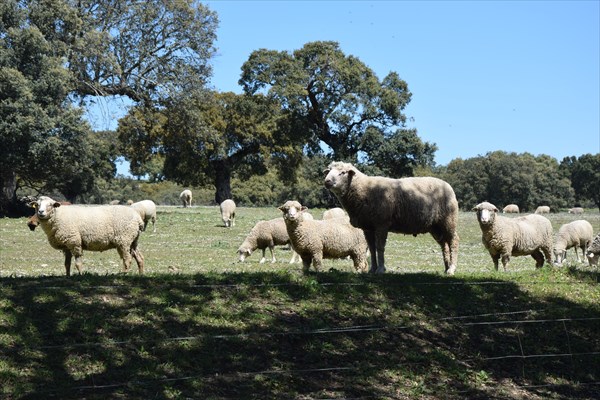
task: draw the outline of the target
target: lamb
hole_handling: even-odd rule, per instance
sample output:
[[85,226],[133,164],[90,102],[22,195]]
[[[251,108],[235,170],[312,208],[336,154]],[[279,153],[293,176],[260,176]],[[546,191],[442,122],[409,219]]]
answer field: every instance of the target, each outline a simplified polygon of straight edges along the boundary
[[[273,250],[275,246],[287,245],[291,243],[283,217],[279,217],[271,220],[257,222],[238,249],[239,261],[242,262],[248,257],[257,249],[262,250],[262,257],[260,261],[261,264],[266,261],[265,254],[267,248],[269,248],[271,255],[271,263],[277,262]],[[297,257],[297,253],[292,248],[293,255],[289,263],[294,263]]]
[[576,207],[568,209],[568,213],[573,214],[582,214],[584,213],[584,209],[581,207]]
[[[574,248],[577,259],[577,262],[583,262],[585,259],[586,249],[591,242],[593,237],[593,227],[587,220],[575,220],[560,227],[556,235],[554,245],[554,254],[555,258],[554,263],[559,266],[566,258],[567,249]],[[580,259],[577,248],[581,248],[582,254],[582,259]]]
[[594,265],[598,266],[598,261],[600,258],[600,233],[599,232],[594,238],[591,243],[588,247],[586,257],[587,255],[589,265],[591,266]]
[[488,202],[482,202],[474,207],[482,233],[482,242],[492,258],[496,272],[498,268],[498,263],[501,258],[505,272],[511,256],[531,255],[536,260],[536,268],[542,268],[545,259],[550,264],[553,247],[553,231],[551,223],[546,217],[534,214],[516,218],[510,218],[497,215],[498,209],[492,204]]
[[452,187],[445,181],[432,177],[414,177],[398,179],[365,175],[351,164],[340,162],[332,162],[325,171],[326,176],[324,184],[338,199],[348,214],[352,225],[363,229],[371,254],[371,273],[385,273],[384,254],[388,232],[392,232],[416,235],[429,232],[442,249],[446,275],[453,275],[456,270],[459,238],[457,233],[458,211],[458,203]]
[[226,227],[230,227],[235,226],[236,205],[234,201],[229,199],[223,201],[220,205],[220,210],[222,219]]
[[144,222],[144,226],[143,231],[145,231],[148,223],[151,221],[153,225],[153,232],[156,232],[156,227],[155,227],[157,211],[156,210],[156,204],[151,200],[143,200],[130,205],[139,213],[141,217]]
[[367,266],[366,256],[367,244],[363,231],[348,224],[344,224],[330,220],[303,219],[307,209],[296,201],[288,201],[278,208],[282,212],[288,234],[293,248],[301,257],[303,264],[303,272],[308,274],[311,264],[317,272],[321,268],[323,258],[328,259],[342,258],[350,256],[357,271],[366,272]]
[[332,219],[338,219],[340,220],[349,222],[349,218],[347,214],[342,208],[336,207],[335,208],[329,209],[324,211],[322,217],[323,220]]
[[62,208],[60,203],[46,196],[42,196],[36,201],[29,204],[36,209],[40,224],[47,236],[50,245],[56,249],[62,250],[65,256],[65,263],[66,275],[70,276],[72,256],[75,256],[75,266],[80,274],[81,272],[83,250],[96,251],[103,251],[116,248],[123,262],[124,271],[128,271],[133,257],[136,261],[139,273],[142,274],[144,269],[144,258],[138,247],[138,240],[144,225],[142,218],[132,207],[118,205],[87,207],[74,205]]
[[503,208],[503,213],[518,213],[520,212],[519,207],[515,204],[509,204]]
[[186,189],[182,191],[179,197],[182,202],[184,208],[189,207],[191,207],[192,203],[192,194],[191,190],[187,189]]
[[546,214],[550,212],[550,207],[548,206],[538,206],[535,211],[535,214]]

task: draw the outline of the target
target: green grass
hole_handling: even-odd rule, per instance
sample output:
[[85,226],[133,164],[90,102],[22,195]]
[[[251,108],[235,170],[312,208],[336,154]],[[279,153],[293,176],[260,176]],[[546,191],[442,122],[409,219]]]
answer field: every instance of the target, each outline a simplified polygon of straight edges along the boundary
[[[289,265],[290,250],[276,248],[277,264],[257,264],[261,254],[254,254],[243,263],[237,263],[236,249],[257,220],[280,216],[276,208],[239,209],[235,228],[223,228],[217,207],[160,207],[156,233],[145,232],[139,242],[146,261],[146,275],[121,274],[121,264],[116,251],[84,253],[84,274],[65,278],[62,253],[51,248],[42,230],[30,233],[23,219],[0,219],[0,398],[13,399],[197,398],[206,399],[418,398],[422,399],[455,398],[591,399],[600,397],[600,294],[597,269],[571,261],[564,267],[535,269],[532,257],[513,258],[507,271],[494,272],[492,261],[483,247],[474,213],[461,213],[459,266],[455,277],[444,277],[441,252],[431,237],[390,234],[386,251],[388,273],[382,276],[356,274],[349,260],[325,260],[323,271],[303,276],[299,264]],[[577,217],[563,213],[550,215],[554,228]],[[598,232],[600,219],[597,212],[584,215]],[[312,211],[319,218],[322,210]]]

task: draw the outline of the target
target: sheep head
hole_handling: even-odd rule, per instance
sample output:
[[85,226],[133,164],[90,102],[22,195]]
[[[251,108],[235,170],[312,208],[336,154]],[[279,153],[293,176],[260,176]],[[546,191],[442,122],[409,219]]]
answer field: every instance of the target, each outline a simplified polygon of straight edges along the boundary
[[341,162],[332,162],[324,171],[325,176],[324,185],[326,188],[334,193],[342,193],[349,184],[358,171],[352,164]]
[[60,207],[61,203],[50,198],[46,196],[40,196],[37,201],[32,202],[28,205],[36,209],[37,216],[41,220],[46,220],[50,218],[52,214],[54,209]]
[[493,224],[497,212],[499,211],[496,206],[488,202],[483,202],[473,207],[472,211],[476,211],[478,220],[481,225],[489,225]]
[[289,221],[297,221],[301,220],[302,213],[308,209],[307,207],[303,206],[297,201],[291,201],[291,200],[277,208],[283,212],[283,216],[284,220]]

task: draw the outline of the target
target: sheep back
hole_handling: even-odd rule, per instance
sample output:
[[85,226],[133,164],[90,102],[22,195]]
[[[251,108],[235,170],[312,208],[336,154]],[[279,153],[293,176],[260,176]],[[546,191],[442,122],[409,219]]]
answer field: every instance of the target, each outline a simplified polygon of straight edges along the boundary
[[225,199],[220,205],[220,210],[222,219],[226,227],[230,227],[235,226],[235,220],[236,206],[235,202],[231,199]]

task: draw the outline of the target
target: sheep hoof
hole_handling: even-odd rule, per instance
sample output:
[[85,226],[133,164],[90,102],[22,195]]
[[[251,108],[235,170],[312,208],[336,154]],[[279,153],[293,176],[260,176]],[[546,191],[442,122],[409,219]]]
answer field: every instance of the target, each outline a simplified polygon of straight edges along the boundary
[[456,268],[456,266],[454,265],[452,265],[446,270],[446,274],[450,276],[453,276],[455,272]]
[[377,274],[381,274],[385,273],[386,270],[385,267],[378,267],[375,273]]

